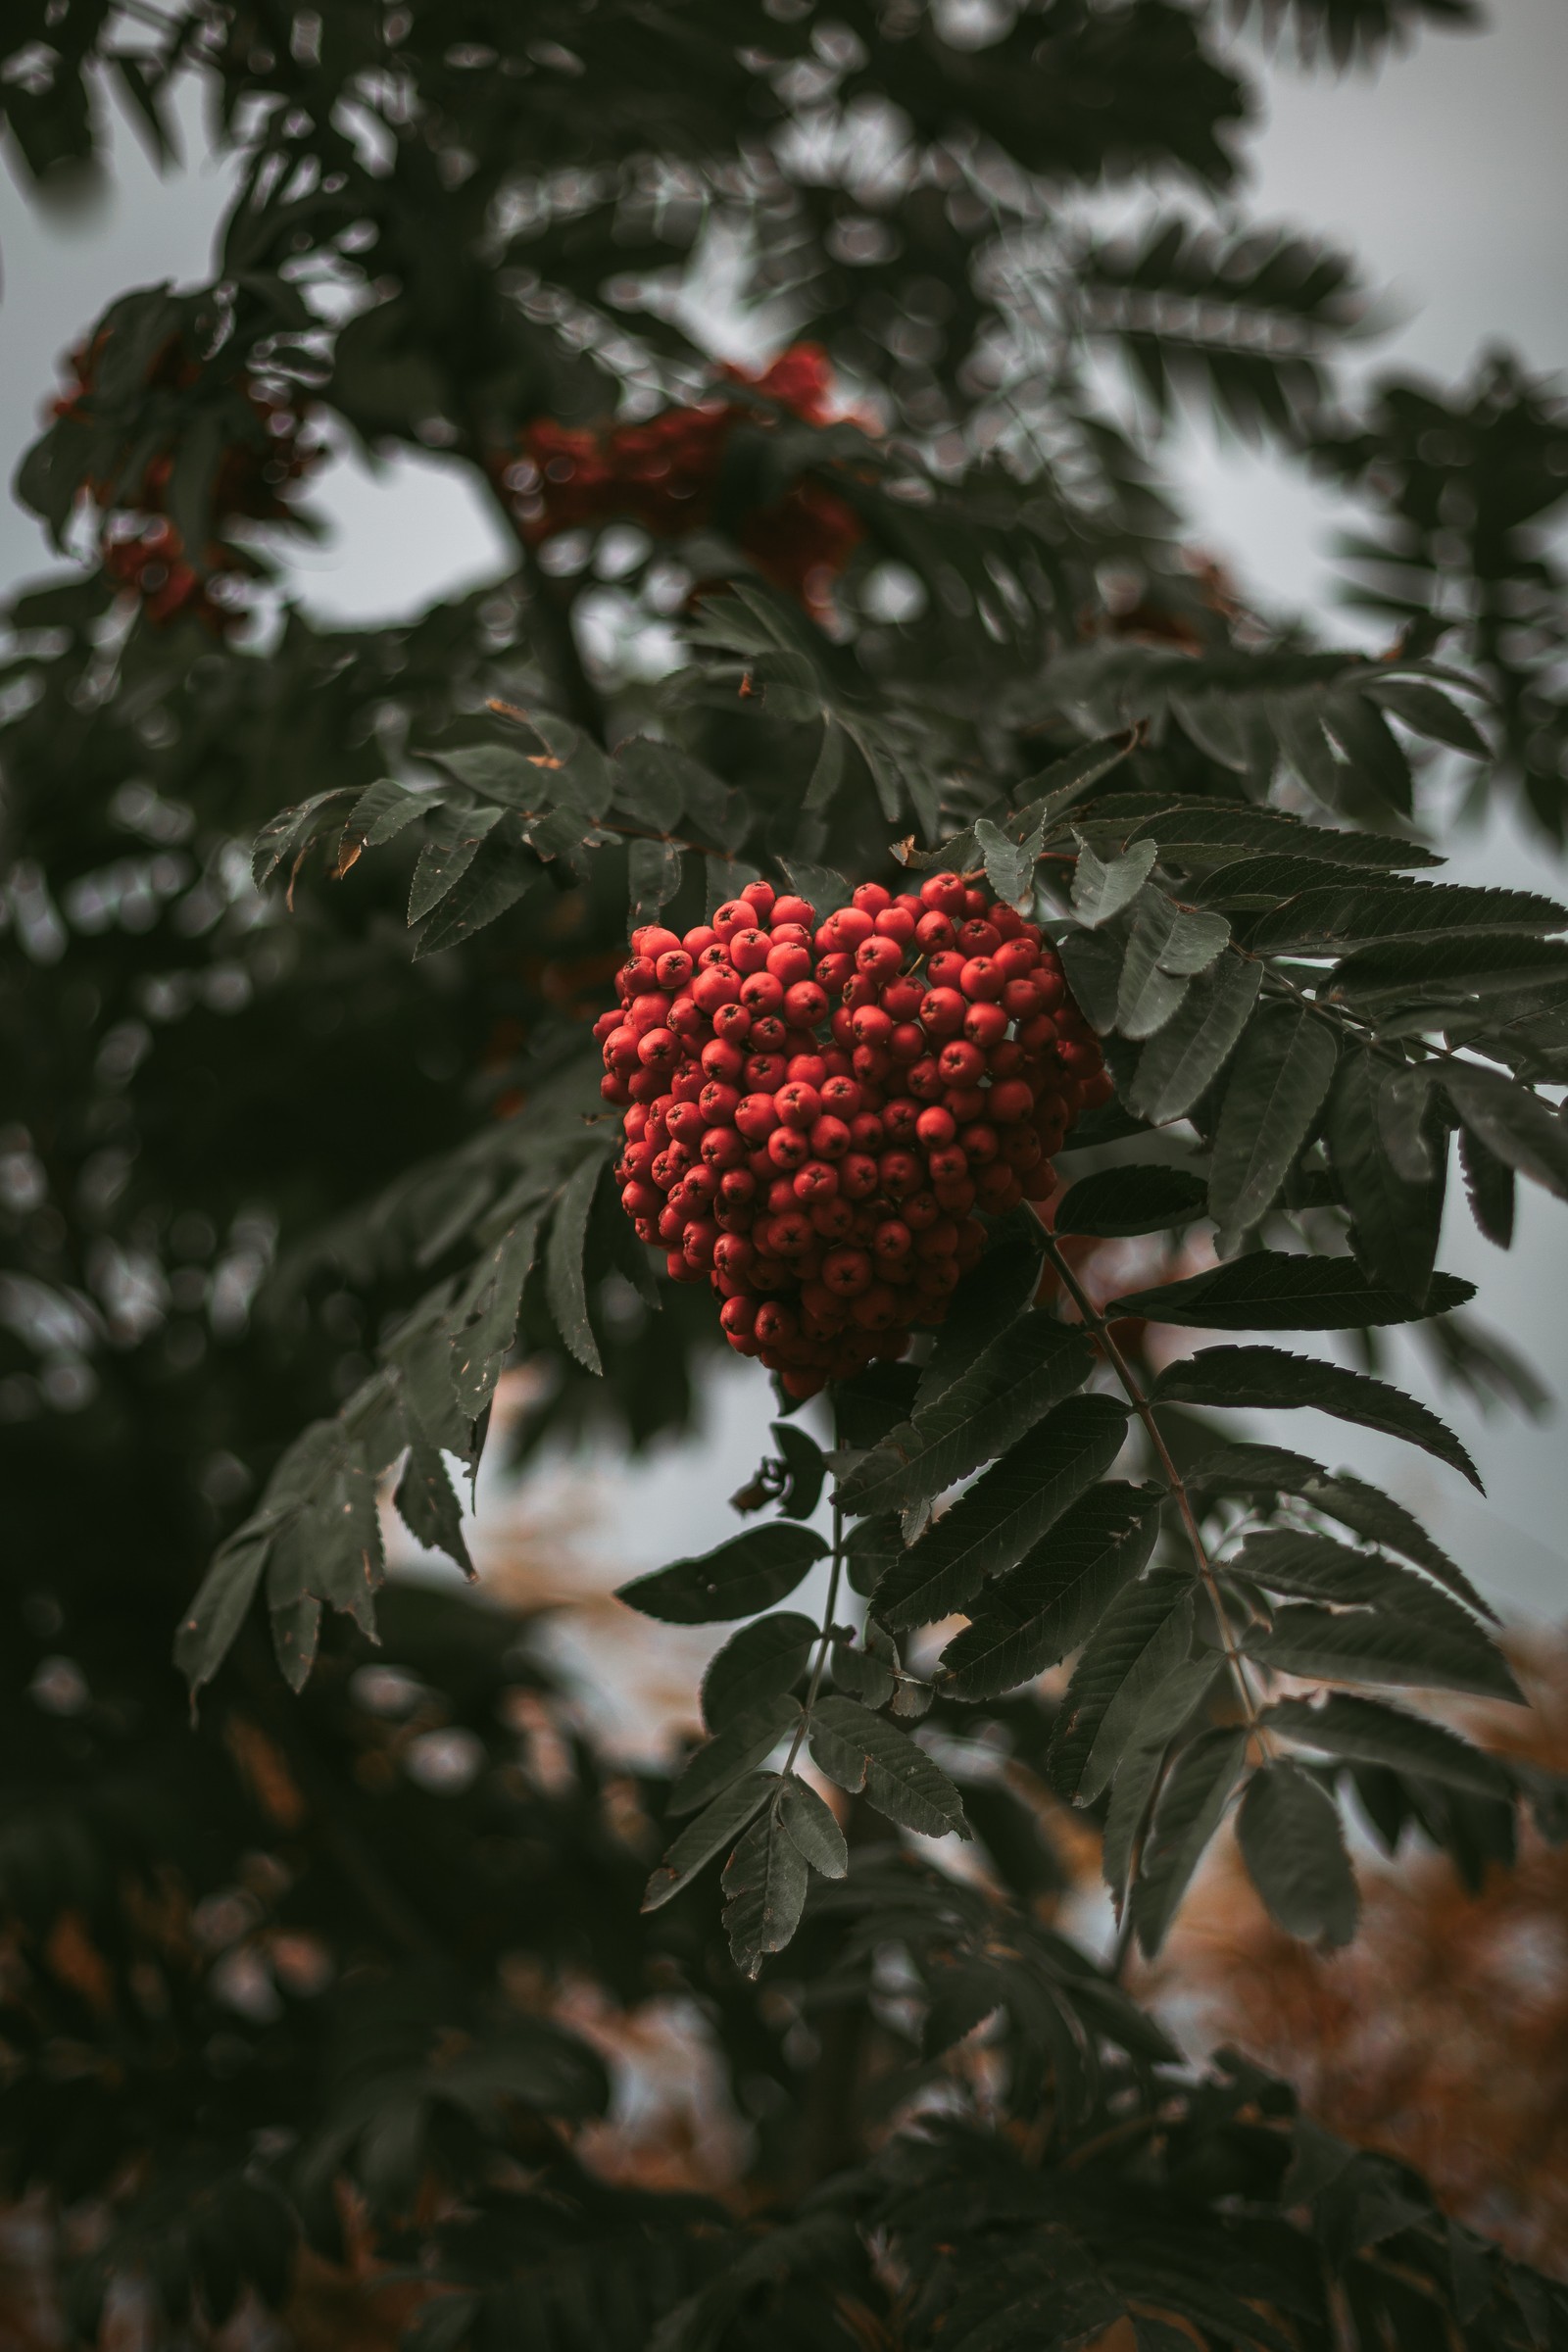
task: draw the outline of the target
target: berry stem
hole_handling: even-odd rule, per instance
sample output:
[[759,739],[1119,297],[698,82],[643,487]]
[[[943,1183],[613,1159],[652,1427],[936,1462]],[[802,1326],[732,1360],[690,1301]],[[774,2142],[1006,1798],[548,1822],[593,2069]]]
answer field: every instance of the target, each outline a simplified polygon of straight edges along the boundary
[[844,1557],[842,1509],[836,1502],[833,1506],[833,1544],[830,1579],[816,1654],[802,1712],[783,1769],[784,1776],[790,1775],[808,1730],[811,1715],[824,1674],[828,1649],[834,1626],[838,1592]]

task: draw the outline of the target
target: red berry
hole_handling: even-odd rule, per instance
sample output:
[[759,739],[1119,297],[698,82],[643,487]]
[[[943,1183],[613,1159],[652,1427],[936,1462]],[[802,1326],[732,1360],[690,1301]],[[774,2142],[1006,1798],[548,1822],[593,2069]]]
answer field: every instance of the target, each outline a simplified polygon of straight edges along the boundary
[[813,1028],[828,1014],[828,999],[824,989],[815,981],[802,977],[786,989],[784,997],[784,1014],[793,1027]]
[[774,901],[771,910],[771,923],[775,930],[785,924],[800,925],[809,928],[815,925],[815,912],[810,904],[798,896],[784,895]]
[[943,1038],[956,1034],[961,1029],[966,1009],[965,1000],[953,988],[942,986],[932,988],[921,1002],[920,1020],[930,1036]]
[[1008,1079],[991,1088],[987,1105],[993,1119],[999,1123],[1009,1124],[1028,1118],[1035,1107],[1034,1091],[1021,1079]]
[[873,1278],[872,1262],[862,1250],[842,1249],[831,1251],[822,1262],[821,1278],[825,1287],[839,1298],[854,1298],[869,1289]]
[[892,895],[881,883],[867,882],[857,887],[853,894],[853,906],[874,918],[893,904]]
[[786,997],[783,983],[767,969],[755,968],[748,971],[740,986],[740,1001],[755,1019],[779,1014],[785,1006]]
[[945,1107],[933,1104],[920,1111],[915,1122],[915,1132],[921,1143],[932,1149],[948,1145],[953,1141],[956,1131],[954,1118]]
[[982,1049],[990,1049],[1002,1043],[1005,1037],[1007,1016],[1002,1005],[989,1000],[971,1003],[964,1018],[963,1028],[965,1037]]
[[928,909],[939,911],[951,917],[961,913],[964,906],[965,888],[959,876],[950,871],[939,871],[927,876],[920,885],[919,896],[922,903]]

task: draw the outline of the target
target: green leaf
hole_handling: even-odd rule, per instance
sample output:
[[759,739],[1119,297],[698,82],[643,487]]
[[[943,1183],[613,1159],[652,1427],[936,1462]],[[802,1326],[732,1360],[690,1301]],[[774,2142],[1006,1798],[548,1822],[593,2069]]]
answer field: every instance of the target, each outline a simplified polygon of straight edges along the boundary
[[1516,1183],[1514,1170],[1495,1155],[1471,1127],[1460,1126],[1459,1156],[1471,1211],[1479,1230],[1495,1246],[1505,1250],[1512,1246],[1516,1211]]
[[1266,1761],[1252,1775],[1239,1808],[1236,1834],[1247,1868],[1273,1920],[1289,1934],[1336,1948],[1353,1939],[1359,1913],[1359,1900],[1336,1804],[1322,1787],[1297,1763],[1282,1759]]
[[173,1650],[174,1665],[185,1678],[193,1705],[198,1692],[219,1671],[248,1614],[269,1556],[272,1529],[249,1525],[230,1537],[215,1555],[176,1635]]
[[999,900],[1010,906],[1021,905],[1032,891],[1035,867],[1043,846],[1044,820],[1021,842],[1012,841],[997,825],[980,818],[972,829],[992,891]]
[[726,1621],[756,1615],[790,1594],[829,1547],[813,1530],[776,1521],[742,1533],[707,1553],[636,1579],[618,1590],[617,1597],[644,1614],[667,1623],[690,1624]]
[[1323,954],[1383,940],[1438,938],[1468,929],[1536,932],[1557,929],[1568,923],[1568,910],[1534,893],[1405,882],[1397,886],[1346,888],[1343,878],[1331,886],[1306,889],[1261,917],[1249,934],[1249,946],[1255,952],[1304,951]]
[[597,1152],[580,1163],[566,1183],[553,1220],[545,1253],[544,1285],[546,1305],[570,1352],[590,1373],[602,1376],[603,1366],[588,1311],[584,1255],[589,1220],[598,1187],[610,1163]]
[[760,1766],[783,1737],[801,1721],[800,1703],[788,1693],[775,1694],[728,1720],[720,1731],[693,1753],[672,1788],[667,1805],[671,1815],[695,1812],[709,1804],[728,1786]]
[[1508,1798],[1514,1786],[1506,1766],[1446,1728],[1385,1702],[1344,1692],[1331,1692],[1318,1704],[1299,1697],[1282,1700],[1268,1708],[1261,1719],[1269,1734],[1287,1738],[1300,1745],[1348,1762],[1369,1764],[1437,1781],[1484,1798]]
[[395,1504],[411,1533],[425,1548],[444,1550],[471,1578],[475,1573],[463,1536],[461,1510],[442,1454],[436,1447],[416,1442],[412,1446],[394,1496]]
[[682,1890],[711,1859],[730,1843],[781,1786],[777,1775],[759,1773],[728,1788],[676,1838],[648,1881],[641,1907],[645,1913],[661,1908]]
[[1480,1490],[1480,1478],[1460,1442],[1433,1412],[1392,1386],[1338,1366],[1265,1347],[1212,1347],[1167,1368],[1154,1384],[1152,1401],[1271,1410],[1309,1407],[1407,1440],[1450,1464]]
[[1243,1642],[1248,1653],[1273,1670],[1307,1678],[1442,1689],[1518,1700],[1518,1690],[1500,1653],[1488,1647],[1477,1628],[1472,1639],[1457,1639],[1449,1627],[1430,1621],[1426,1612],[1352,1609],[1335,1610],[1305,1600],[1277,1609],[1271,1629],[1250,1628]]
[[679,848],[672,841],[640,839],[630,841],[627,853],[629,901],[628,931],[655,920],[678,891],[681,879],[681,857]]
[[1364,1537],[1414,1561],[1482,1615],[1493,1614],[1467,1577],[1403,1506],[1348,1471],[1331,1473],[1313,1460],[1284,1448],[1243,1443],[1205,1453],[1188,1474],[1189,1487],[1200,1492],[1251,1495],[1293,1494]]
[[1307,1142],[1334,1072],[1337,1051],[1334,1030],[1326,1021],[1295,1004],[1265,1006],[1245,1035],[1231,1071],[1220,1115],[1209,1175],[1209,1211],[1219,1229],[1217,1247],[1222,1256],[1231,1255],[1275,1200],[1297,1156]]
[[1139,1041],[1155,1035],[1176,1012],[1188,989],[1188,975],[1168,968],[1164,958],[1175,938],[1181,918],[1169,899],[1157,890],[1146,889],[1138,899],[1123,956],[1117,984],[1115,1026],[1122,1036]]
[[1110,1601],[1075,1669],[1052,1734],[1048,1762],[1053,1786],[1066,1798],[1079,1802],[1089,1760],[1109,1708],[1120,1698],[1130,1711],[1176,1667],[1187,1660],[1194,1636],[1193,1576],[1190,1570],[1156,1569],[1142,1581],[1127,1586]]
[[1097,929],[1127,908],[1143,890],[1158,858],[1157,843],[1146,840],[1125,854],[1103,860],[1078,832],[1079,855],[1075,866],[1071,892],[1072,907],[1085,928]]
[[1345,1604],[1364,1603],[1422,1620],[1442,1637],[1455,1665],[1475,1676],[1496,1695],[1514,1698],[1518,1689],[1493,1641],[1464,1606],[1408,1571],[1374,1553],[1348,1548],[1327,1536],[1297,1530],[1269,1530],[1249,1534],[1236,1557],[1226,1564],[1270,1591]]
[[1196,1868],[1221,1821],[1246,1760],[1249,1737],[1244,1728],[1205,1731],[1183,1749],[1170,1770],[1157,1804],[1133,1893],[1133,1915],[1141,1949],[1151,1959],[1159,1949]]
[[818,1697],[810,1718],[808,1740],[813,1758],[828,1778],[853,1794],[863,1790],[869,1802],[886,1817],[918,1834],[940,1837],[954,1831],[962,1838],[970,1836],[959,1792],[941,1768],[886,1716],[874,1714],[849,1697],[831,1694]]
[[1045,1257],[1045,1238],[1037,1217],[1022,1207],[997,1222],[981,1263],[959,1282],[914,1397],[915,1415],[925,1412],[944,1389],[976,1359],[997,1335],[1028,1309],[1039,1290]]
[[808,1882],[808,1863],[777,1814],[771,1810],[745,1832],[725,1867],[722,1882],[724,1896],[723,1924],[735,1963],[750,1979],[758,1977],[763,1958],[784,1948],[792,1940],[804,1910]]
[[1160,1493],[1116,1482],[1097,1486],[1072,1506],[1014,1571],[990,1585],[976,1602],[970,1623],[943,1650],[944,1690],[956,1700],[974,1701],[1002,1694],[1054,1666],[1088,1637],[1116,1595],[1146,1566],[1157,1533]]
[[796,858],[779,860],[792,890],[813,906],[818,922],[824,921],[829,914],[848,905],[853,895],[852,885],[837,870]]
[[416,960],[463,942],[513,907],[537,886],[547,892],[550,887],[530,850],[507,837],[491,836],[425,925],[415,947]]
[[808,1433],[790,1420],[772,1423],[771,1434],[788,1476],[788,1488],[778,1506],[785,1516],[799,1520],[808,1519],[817,1507],[827,1470],[826,1456]]
[[935,1496],[1023,1437],[1052,1406],[1084,1383],[1094,1365],[1086,1336],[1038,1310],[1004,1331],[970,1367],[892,1433],[839,1483],[835,1499],[856,1514],[906,1509]]
[[1053,1220],[1055,1233],[1116,1237],[1141,1235],[1192,1222],[1205,1214],[1207,1187],[1201,1178],[1186,1170],[1147,1162],[1098,1171],[1073,1183],[1057,1206]]
[[1247,1026],[1261,986],[1262,965],[1237,957],[1223,957],[1213,972],[1195,979],[1180,1008],[1159,1033],[1145,1046],[1126,1096],[1129,1110],[1153,1125],[1163,1125],[1189,1112],[1224,1066]]
[[1257,1250],[1185,1280],[1129,1295],[1111,1301],[1105,1312],[1195,1328],[1330,1330],[1383,1326],[1451,1311],[1475,1296],[1475,1285],[1450,1276],[1434,1276],[1425,1307],[1416,1305],[1405,1294],[1369,1283],[1353,1259]]
[[1102,937],[1089,930],[1072,930],[1058,938],[1057,949],[1073,996],[1082,1014],[1099,1035],[1108,1035],[1115,1027],[1120,973],[1124,951],[1120,937]]
[[487,834],[500,822],[504,812],[498,806],[462,810],[448,807],[433,809],[425,843],[421,848],[411,887],[407,920],[411,926],[430,911],[451,890],[470,865]]
[[1446,937],[1439,941],[1399,943],[1357,951],[1335,967],[1331,995],[1370,1013],[1409,999],[1427,1004],[1461,1004],[1470,996],[1494,997],[1568,981],[1568,944],[1507,934],[1483,933]]
[[1078,1495],[1107,1470],[1124,1443],[1127,1408],[1121,1401],[1097,1394],[1070,1397],[979,1479],[884,1576],[873,1596],[876,1617],[894,1631],[937,1620],[962,1605],[985,1579],[1014,1565]]
[[1568,1128],[1559,1112],[1527,1086],[1477,1065],[1450,1058],[1442,1065],[1442,1085],[1465,1125],[1497,1160],[1561,1198],[1568,1198]]
[[805,1672],[809,1651],[818,1630],[811,1620],[798,1613],[783,1612],[760,1618],[733,1635],[711,1658],[702,1680],[701,1700],[704,1720],[710,1733],[718,1733],[733,1720],[793,1688]]
[[1461,708],[1427,680],[1407,677],[1373,676],[1363,685],[1363,692],[1419,734],[1482,760],[1492,758],[1490,748]]
[[779,1796],[780,1821],[790,1838],[807,1862],[821,1875],[834,1880],[846,1877],[849,1865],[848,1847],[843,1832],[829,1807],[814,1789],[792,1776],[785,1779]]
[[1352,1221],[1351,1245],[1370,1277],[1403,1292],[1424,1313],[1439,1242],[1445,1191],[1446,1155],[1432,1149],[1442,1131],[1425,1119],[1430,1172],[1414,1178],[1402,1171],[1390,1153],[1379,1115],[1379,1100],[1387,1083],[1388,1069],[1364,1049],[1352,1048],[1342,1056],[1330,1095],[1324,1133],[1330,1158]]
[[459,1298],[450,1340],[451,1384],[459,1407],[469,1421],[476,1420],[488,1404],[514,1336],[522,1292],[535,1261],[538,1237],[547,1203],[539,1200],[523,1209],[474,1270]]

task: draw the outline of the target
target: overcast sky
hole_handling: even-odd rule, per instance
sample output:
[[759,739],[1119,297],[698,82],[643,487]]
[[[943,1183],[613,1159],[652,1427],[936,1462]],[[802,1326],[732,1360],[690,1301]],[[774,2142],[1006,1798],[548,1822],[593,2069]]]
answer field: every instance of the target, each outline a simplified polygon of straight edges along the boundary
[[[1563,0],[1496,0],[1486,33],[1430,38],[1372,80],[1269,72],[1266,124],[1251,148],[1256,213],[1311,226],[1348,242],[1399,322],[1363,363],[1456,376],[1488,343],[1507,342],[1543,371],[1568,368],[1568,9]],[[191,168],[160,182],[128,133],[117,138],[115,197],[100,218],[69,229],[30,215],[12,180],[0,172],[0,441],[8,472],[32,433],[60,353],[116,293],[133,284],[204,277],[225,175],[202,157],[197,117],[187,112]],[[1561,1425],[1479,1418],[1438,1391],[1403,1348],[1397,1377],[1448,1413],[1483,1467],[1491,1501],[1482,1505],[1454,1475],[1408,1449],[1301,1416],[1289,1439],[1381,1478],[1429,1518],[1489,1587],[1519,1610],[1561,1616],[1568,1608]],[[321,616],[372,619],[497,571],[507,560],[486,514],[455,474],[434,460],[401,463],[379,477],[345,463],[311,494],[332,526],[330,545],[302,558],[301,596]],[[1339,512],[1320,494],[1242,451],[1195,431],[1183,435],[1178,461],[1200,532],[1270,604],[1321,606],[1329,590],[1328,543]],[[723,1498],[762,1450],[770,1403],[765,1383],[745,1370],[724,1384],[702,1463],[679,1453],[616,1487],[615,1523],[605,1536],[625,1566],[651,1565],[727,1533]],[[1562,1208],[1525,1186],[1520,1240],[1505,1258],[1478,1240],[1461,1203],[1451,1200],[1443,1262],[1483,1282],[1488,1316],[1530,1354],[1557,1394],[1568,1396]],[[0,515],[0,584],[34,575],[50,563],[35,522],[7,504]],[[1500,826],[1463,852],[1465,874],[1500,879],[1529,867],[1540,882],[1540,853]]]

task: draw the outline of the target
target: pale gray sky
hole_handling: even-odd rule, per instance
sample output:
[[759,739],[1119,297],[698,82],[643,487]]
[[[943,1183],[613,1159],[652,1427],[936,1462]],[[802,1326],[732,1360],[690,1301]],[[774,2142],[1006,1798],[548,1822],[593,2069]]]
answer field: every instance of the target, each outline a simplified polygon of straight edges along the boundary
[[[1429,38],[1371,81],[1268,72],[1268,121],[1253,149],[1255,209],[1344,237],[1401,316],[1397,328],[1366,358],[1454,375],[1488,341],[1506,340],[1542,370],[1568,368],[1568,10],[1561,0],[1494,0],[1491,29],[1478,36]],[[224,188],[222,172],[203,163],[160,182],[131,137],[119,137],[115,199],[100,220],[70,230],[29,214],[12,180],[0,173],[0,443],[9,472],[53,383],[53,360],[115,294],[131,284],[202,277]],[[1493,1592],[1518,1611],[1561,1617],[1568,1608],[1561,1418],[1537,1426],[1499,1415],[1484,1421],[1439,1392],[1406,1347],[1396,1376],[1449,1415],[1482,1466],[1491,1498],[1483,1505],[1454,1475],[1412,1450],[1302,1415],[1285,1432],[1291,1442],[1381,1479],[1428,1519]],[[506,560],[488,517],[458,477],[435,461],[407,461],[376,477],[344,463],[312,493],[333,535],[300,564],[303,600],[324,617],[376,618],[496,571]],[[1247,453],[1194,430],[1182,435],[1178,466],[1200,531],[1269,602],[1321,608],[1328,587],[1327,542],[1339,509]],[[722,1499],[763,1451],[771,1404],[766,1383],[745,1368],[723,1381],[709,1439],[616,1483],[605,1541],[630,1568],[713,1543],[732,1525]],[[1460,1201],[1451,1201],[1444,1263],[1482,1282],[1489,1319],[1521,1345],[1558,1395],[1568,1397],[1568,1317],[1563,1316],[1564,1209],[1524,1186],[1520,1240],[1506,1257],[1480,1242]],[[1466,876],[1540,875],[1541,855],[1499,825],[1462,853]],[[15,583],[49,564],[33,520],[8,506],[0,514],[0,582]],[[188,153],[202,154],[197,115],[187,112]]]

